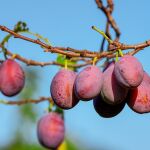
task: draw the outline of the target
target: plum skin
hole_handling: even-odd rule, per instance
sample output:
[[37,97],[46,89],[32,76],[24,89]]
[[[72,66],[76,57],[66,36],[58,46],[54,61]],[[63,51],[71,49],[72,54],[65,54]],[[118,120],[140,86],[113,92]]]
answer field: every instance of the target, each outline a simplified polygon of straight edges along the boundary
[[22,68],[21,67],[15,60],[11,59],[8,59],[6,60],[1,64],[0,69],[0,89],[2,93],[6,96],[14,96],[19,93],[23,89],[25,82],[25,74]]
[[102,86],[102,73],[98,67],[96,66],[89,66],[85,68],[77,75],[74,85],[74,88],[76,96],[81,100],[86,101],[91,100],[99,94]]
[[150,111],[150,83],[147,81],[150,81],[147,75],[147,73],[144,73],[144,77],[142,82],[137,88],[133,89],[132,88],[129,92],[128,98],[128,102],[127,103],[130,108],[137,113],[141,114],[145,113],[149,113]]
[[76,73],[70,70],[65,69],[61,69],[54,77],[51,83],[50,90],[51,95],[54,102],[57,106],[63,109],[70,109],[74,107],[79,101],[76,97],[74,93],[73,87],[76,76]]
[[114,105],[109,104],[105,102],[103,97],[100,95],[98,95],[94,100],[93,98],[93,103],[95,111],[102,117],[106,118],[110,118],[114,117],[120,113],[123,109],[126,103],[125,101],[122,102],[118,104]]
[[114,68],[115,64],[113,61],[105,70],[103,73],[103,82],[101,91],[101,95],[103,96],[105,102],[107,102],[109,104],[115,105],[121,102],[126,98],[128,91],[129,90],[125,88],[120,86],[115,77],[114,72]]
[[144,80],[143,78],[144,82],[145,82],[149,84],[150,84],[150,77],[147,72],[144,71]]
[[64,120],[62,118],[61,114],[59,114],[55,112],[51,112],[47,114],[41,118],[38,122],[37,129],[37,133],[38,139],[41,145],[45,147],[46,148],[51,149],[55,149],[63,142],[65,134]]
[[134,56],[126,55],[124,56],[117,62],[116,62],[115,66],[114,71],[116,78],[116,79],[120,85],[126,88],[135,88],[140,85],[142,81],[144,76],[144,72],[143,68],[141,64]]

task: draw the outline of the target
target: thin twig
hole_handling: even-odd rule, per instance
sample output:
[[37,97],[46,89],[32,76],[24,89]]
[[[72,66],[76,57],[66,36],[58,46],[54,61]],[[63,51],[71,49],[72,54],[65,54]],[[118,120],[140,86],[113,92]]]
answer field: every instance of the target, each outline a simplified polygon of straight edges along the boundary
[[[104,7],[102,0],[95,0],[96,3],[98,7],[98,9],[99,7],[106,16],[108,21],[114,30],[116,34],[116,37],[119,38],[120,34],[121,34],[119,28],[116,23],[111,14],[112,9],[111,11],[106,7]],[[112,8],[113,3],[112,2],[114,1],[109,1],[109,6],[111,2],[112,3],[111,6]]]
[[[18,54],[15,54],[15,59],[16,59],[24,63],[29,66],[39,66],[43,67],[45,66],[54,65],[62,67],[66,66],[64,65],[66,64],[62,64],[55,61],[49,62],[41,62],[25,58]],[[87,65],[92,64],[92,60],[89,60],[88,58],[88,60],[84,58],[76,58],[76,57],[69,60],[76,61],[83,61],[86,63],[76,64],[68,64],[68,68],[69,67],[79,68]],[[6,52],[6,56],[7,55],[12,57],[14,55],[10,50],[6,49],[5,48]],[[4,62],[2,60],[1,59],[0,63]],[[1,44],[0,46],[1,48]]]
[[0,104],[14,105],[22,105],[26,104],[31,103],[37,104],[41,102],[48,101],[51,103],[53,103],[53,101],[51,97],[41,97],[38,99],[27,99],[19,100],[13,101],[15,100],[11,101],[5,100],[0,100]]

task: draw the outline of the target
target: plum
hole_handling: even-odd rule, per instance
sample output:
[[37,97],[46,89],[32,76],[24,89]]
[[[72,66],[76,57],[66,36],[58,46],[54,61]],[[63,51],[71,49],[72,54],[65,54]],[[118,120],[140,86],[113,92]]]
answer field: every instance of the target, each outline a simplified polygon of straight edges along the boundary
[[78,98],[85,101],[90,100],[96,97],[100,92],[102,85],[102,72],[100,70],[97,66],[89,66],[85,68],[77,75],[74,85],[75,93]]
[[64,120],[62,118],[61,114],[59,114],[55,112],[49,112],[49,113],[42,117],[38,122],[37,129],[37,133],[38,139],[41,145],[45,147],[46,148],[51,149],[55,149],[63,142],[65,134]]
[[128,102],[127,102],[129,107],[134,111],[141,114],[143,113],[147,113],[150,112],[150,85],[147,79],[147,75],[145,73],[144,78],[142,82],[137,88],[133,89],[132,88],[129,92],[128,98]]
[[55,104],[59,107],[65,109],[69,109],[74,107],[79,101],[77,97],[75,96],[73,88],[74,82],[76,77],[76,73],[70,70],[64,69],[63,69],[59,71],[54,77],[51,83],[50,90],[52,98]]
[[145,82],[149,84],[150,84],[150,77],[147,72],[144,71],[144,80],[143,78],[144,82]]
[[105,70],[103,73],[103,82],[101,92],[101,94],[104,98],[105,102],[107,102],[109,104],[114,104],[114,105],[119,103],[123,101],[126,97],[128,92],[128,89],[125,88],[120,86],[116,80],[114,73],[114,67],[115,63],[113,61]]
[[1,64],[0,69],[0,89],[2,93],[6,96],[10,96],[10,97],[15,95],[19,93],[23,89],[25,82],[25,75],[23,69],[21,67],[15,60],[11,59],[8,59],[6,60]]
[[126,102],[124,101],[120,103],[115,105],[111,105],[105,102],[103,97],[100,95],[99,95],[93,100],[93,104],[96,111],[100,116],[105,118],[109,118],[113,117],[117,115],[122,111],[124,107]]
[[144,75],[144,73],[142,65],[134,56],[126,55],[122,57],[115,65],[114,72],[117,80],[120,85],[124,87],[129,88],[129,89],[134,88],[140,85],[143,79]]

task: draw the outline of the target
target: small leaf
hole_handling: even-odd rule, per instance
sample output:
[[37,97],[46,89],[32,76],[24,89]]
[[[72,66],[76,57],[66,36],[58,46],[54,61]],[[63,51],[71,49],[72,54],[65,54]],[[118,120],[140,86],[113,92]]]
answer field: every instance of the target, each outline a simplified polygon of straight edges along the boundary
[[56,61],[59,63],[64,65],[65,63],[66,56],[61,54],[58,54]]
[[14,30],[14,32],[18,32],[27,31],[30,29],[26,26],[28,25],[24,22],[20,21],[15,25]]
[[66,58],[67,60],[68,67],[67,68],[71,70],[76,71],[76,68],[74,67],[69,67],[69,65],[74,65],[78,63],[76,61],[72,61],[69,59],[65,57],[67,56],[60,54],[58,54],[56,61],[61,64],[65,66],[65,62]]

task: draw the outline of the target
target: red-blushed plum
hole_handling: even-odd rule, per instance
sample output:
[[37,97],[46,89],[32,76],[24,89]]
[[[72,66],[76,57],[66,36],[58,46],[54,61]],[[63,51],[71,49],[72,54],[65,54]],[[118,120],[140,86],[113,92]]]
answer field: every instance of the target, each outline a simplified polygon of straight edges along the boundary
[[120,85],[127,88],[134,88],[140,85],[143,79],[144,73],[142,65],[134,56],[126,55],[124,55],[115,65],[114,72],[117,80]]
[[52,98],[55,104],[59,107],[65,109],[69,109],[74,107],[79,101],[76,97],[74,93],[73,87],[76,76],[76,73],[70,70],[64,69],[63,69],[59,71],[54,77],[51,83],[50,90]]
[[144,80],[143,78],[144,82],[145,82],[149,84],[150,84],[150,77],[147,72],[144,71]]
[[103,82],[101,91],[101,95],[103,96],[106,103],[115,105],[121,102],[126,98],[128,91],[128,89],[121,87],[116,80],[115,76],[114,75],[114,67],[115,63],[113,61],[105,70],[103,73]]
[[19,93],[23,89],[25,82],[25,77],[23,69],[21,67],[15,60],[11,59],[8,59],[6,60],[1,64],[0,69],[0,88],[2,93],[6,96],[13,96]]
[[89,66],[85,68],[77,75],[74,85],[75,93],[78,98],[85,101],[90,100],[96,97],[100,92],[102,85],[102,73],[100,69],[96,66]]
[[115,105],[111,105],[105,102],[102,96],[100,95],[99,95],[93,100],[93,104],[96,111],[100,116],[105,118],[109,118],[113,117],[117,115],[122,111],[124,107],[126,102],[124,101],[120,103]]
[[45,147],[46,148],[51,149],[55,149],[63,142],[65,134],[64,120],[62,118],[61,114],[59,114],[55,112],[51,112],[47,114],[41,118],[38,122],[37,129],[37,133],[38,139],[41,145]]
[[134,111],[141,114],[143,113],[147,113],[150,112],[150,83],[147,81],[150,81],[146,79],[148,79],[147,76],[147,75],[148,74],[144,73],[144,77],[142,82],[137,88],[133,89],[130,90],[128,96],[127,100],[129,101],[127,102],[129,107]]

